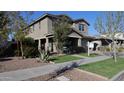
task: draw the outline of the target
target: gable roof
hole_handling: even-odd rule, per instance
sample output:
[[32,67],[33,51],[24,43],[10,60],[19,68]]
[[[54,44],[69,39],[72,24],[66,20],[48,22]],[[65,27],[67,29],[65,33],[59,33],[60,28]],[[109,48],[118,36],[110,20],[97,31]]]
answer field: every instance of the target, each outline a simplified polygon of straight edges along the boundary
[[67,15],[65,14],[55,15],[47,13],[45,14],[44,14],[40,17],[34,21],[29,24],[26,28],[29,27],[34,24],[38,22],[39,21],[43,20],[44,18],[48,17],[52,19],[57,19],[62,17],[63,16],[67,17],[68,19],[74,23],[80,22],[81,21],[85,22],[88,26],[90,25],[86,20],[82,19],[78,19],[74,20]]
[[73,20],[74,23],[77,23],[82,21],[85,22],[89,27],[90,24],[85,20],[81,18],[82,19]]
[[84,39],[90,40],[94,40],[96,38],[92,36],[85,35],[76,29],[72,27],[73,28],[71,28],[73,32],[77,33],[79,35]]
[[29,24],[28,26],[30,26],[36,23],[41,20],[42,20],[47,17],[52,18],[59,18],[56,16],[51,14],[45,13],[47,14],[44,14],[40,17],[34,21]]

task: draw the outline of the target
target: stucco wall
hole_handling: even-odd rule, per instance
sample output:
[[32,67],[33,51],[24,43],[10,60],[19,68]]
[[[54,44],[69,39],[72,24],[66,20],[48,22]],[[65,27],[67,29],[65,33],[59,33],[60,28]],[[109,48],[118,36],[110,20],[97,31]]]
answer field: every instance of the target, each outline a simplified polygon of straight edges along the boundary
[[53,33],[53,29],[52,20],[48,18],[47,20],[48,26],[48,33]]
[[29,30],[29,33],[32,33],[33,31],[33,26],[31,26]]
[[43,34],[43,35],[48,33],[48,18],[46,18],[41,21],[40,22],[41,27],[40,31],[41,33],[39,34]]
[[[27,36],[27,37],[31,37],[35,39],[35,40],[45,38],[45,35],[51,32],[52,32],[52,22],[47,16],[46,18],[38,22],[31,26],[30,28],[30,32]],[[34,30],[33,32],[33,27],[34,25]],[[39,27],[40,25],[40,29]]]

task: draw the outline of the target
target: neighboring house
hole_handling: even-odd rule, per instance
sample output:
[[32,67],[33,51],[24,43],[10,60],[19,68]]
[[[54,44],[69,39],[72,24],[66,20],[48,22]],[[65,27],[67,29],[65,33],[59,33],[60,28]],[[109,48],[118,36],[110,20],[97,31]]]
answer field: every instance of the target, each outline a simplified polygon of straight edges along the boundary
[[53,40],[54,36],[53,37],[54,32],[53,30],[54,26],[53,23],[56,22],[57,19],[63,16],[66,16],[72,23],[72,25],[70,29],[71,30],[69,34],[68,35],[69,41],[70,39],[70,44],[69,48],[82,47],[82,51],[83,50],[87,51],[87,42],[91,40],[92,40],[93,37],[89,36],[88,35],[88,28],[89,24],[86,20],[82,19],[72,20],[69,16],[65,15],[55,15],[49,14],[45,14],[38,19],[31,23],[26,29],[30,30],[29,31],[28,35],[26,36],[28,37],[32,37],[35,41],[36,39],[37,45],[38,43],[38,48],[43,48],[41,49],[48,50],[48,48],[50,52],[57,52],[56,48],[55,43]]
[[[121,47],[120,46],[124,47],[124,32],[117,32],[114,37],[115,38],[114,42],[116,42],[117,47]],[[110,40],[112,40],[111,37],[111,36],[107,34],[103,34],[102,36],[101,34],[101,37],[106,38]],[[110,46],[111,46],[111,42],[113,41],[111,41],[109,45]]]
[[[112,44],[112,40],[110,35],[112,34],[103,34],[101,35],[98,37],[97,37],[91,42],[90,42],[89,46],[90,44],[89,48],[92,50],[96,51],[100,49],[100,47],[107,46],[110,48],[111,48]],[[120,46],[123,47],[124,47],[124,32],[117,32],[114,37],[115,39],[114,43],[115,41],[117,46],[115,46],[119,48]],[[92,45],[92,46],[91,47],[91,45]]]
[[[116,39],[120,40],[124,40],[124,32],[117,32],[114,37]],[[110,38],[111,36],[107,34],[102,34],[101,37],[106,38]]]

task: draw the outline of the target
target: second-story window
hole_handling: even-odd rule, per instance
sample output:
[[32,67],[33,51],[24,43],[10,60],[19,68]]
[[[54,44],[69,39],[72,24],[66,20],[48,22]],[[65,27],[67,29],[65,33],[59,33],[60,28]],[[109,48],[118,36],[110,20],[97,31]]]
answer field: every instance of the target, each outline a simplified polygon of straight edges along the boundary
[[84,31],[84,24],[79,24],[79,29],[80,31]]

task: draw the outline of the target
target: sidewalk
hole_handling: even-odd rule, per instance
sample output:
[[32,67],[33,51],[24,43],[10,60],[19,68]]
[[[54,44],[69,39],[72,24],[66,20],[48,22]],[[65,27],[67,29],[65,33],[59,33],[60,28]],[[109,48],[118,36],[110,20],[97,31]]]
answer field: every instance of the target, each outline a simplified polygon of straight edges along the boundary
[[16,81],[25,80],[31,78],[40,76],[44,75],[49,74],[62,69],[66,67],[66,68],[70,68],[72,65],[76,63],[77,65],[81,65],[91,63],[98,61],[104,60],[109,58],[111,57],[105,56],[97,56],[99,57],[89,58],[79,60],[71,61],[63,63],[57,64],[53,64],[40,67],[36,67],[25,69],[24,69],[13,71],[6,72],[0,73],[0,80],[3,81]]
[[87,57],[76,54],[71,55],[73,56],[83,58],[89,58],[91,57]]

